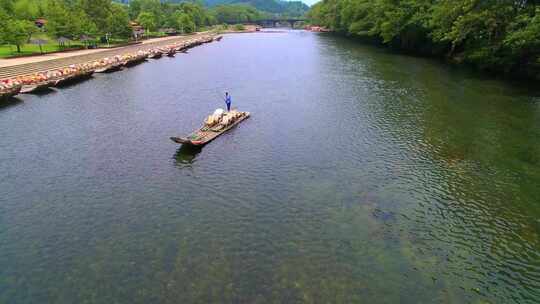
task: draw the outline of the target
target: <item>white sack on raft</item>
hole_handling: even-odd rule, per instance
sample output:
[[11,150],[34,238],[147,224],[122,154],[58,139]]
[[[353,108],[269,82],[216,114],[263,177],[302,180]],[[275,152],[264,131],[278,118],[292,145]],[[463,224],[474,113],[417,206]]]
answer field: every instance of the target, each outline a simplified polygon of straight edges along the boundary
[[222,116],[224,113],[225,112],[224,109],[220,108],[219,108],[215,110],[213,114],[213,115]]

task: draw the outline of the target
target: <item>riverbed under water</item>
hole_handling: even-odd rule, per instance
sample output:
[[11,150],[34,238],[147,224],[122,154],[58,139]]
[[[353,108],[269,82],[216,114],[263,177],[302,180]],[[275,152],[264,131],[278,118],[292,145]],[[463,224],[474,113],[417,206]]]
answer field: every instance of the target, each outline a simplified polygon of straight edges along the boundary
[[[540,94],[529,86],[503,82],[430,60],[400,55],[341,38],[301,31],[229,35],[220,42],[205,45],[173,58],[164,58],[39,96],[24,96],[0,107],[0,303],[539,303],[540,298]],[[223,104],[222,92],[231,91],[234,106],[252,113],[252,117],[201,150],[180,148],[168,139],[197,129],[204,117]]]

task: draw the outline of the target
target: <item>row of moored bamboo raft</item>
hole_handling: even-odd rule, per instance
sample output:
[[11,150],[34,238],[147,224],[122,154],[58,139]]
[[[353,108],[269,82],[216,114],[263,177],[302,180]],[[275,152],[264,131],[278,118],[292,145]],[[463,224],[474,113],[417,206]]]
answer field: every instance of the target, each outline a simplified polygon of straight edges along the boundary
[[20,93],[24,94],[35,93],[54,87],[59,87],[89,78],[95,73],[107,73],[121,70],[125,67],[129,67],[144,62],[148,58],[158,59],[165,55],[173,58],[177,52],[184,52],[188,49],[202,44],[221,40],[222,36],[215,37],[211,36],[202,36],[204,37],[195,38],[162,47],[158,47],[148,50],[118,55],[84,63],[71,65],[70,66],[7,79],[0,79],[0,100],[4,100],[12,97]]

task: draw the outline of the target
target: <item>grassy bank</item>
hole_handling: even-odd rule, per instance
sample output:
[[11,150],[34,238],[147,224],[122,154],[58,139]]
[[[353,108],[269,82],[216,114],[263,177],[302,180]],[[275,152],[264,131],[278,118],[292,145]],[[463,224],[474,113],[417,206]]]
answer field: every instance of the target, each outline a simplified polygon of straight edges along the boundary
[[14,45],[0,45],[0,58],[11,58],[25,56],[37,55],[50,53],[80,49],[86,48],[88,44],[95,44],[99,48],[103,48],[114,47],[128,43],[130,41],[126,39],[112,39],[107,43],[96,43],[90,42],[86,44],[83,42],[76,40],[64,43],[64,45],[60,45],[56,39],[49,36],[45,33],[38,33],[33,35],[30,40],[39,39],[47,41],[47,43],[41,45],[41,50],[39,45],[28,43],[21,45],[20,52],[17,52],[17,47]]

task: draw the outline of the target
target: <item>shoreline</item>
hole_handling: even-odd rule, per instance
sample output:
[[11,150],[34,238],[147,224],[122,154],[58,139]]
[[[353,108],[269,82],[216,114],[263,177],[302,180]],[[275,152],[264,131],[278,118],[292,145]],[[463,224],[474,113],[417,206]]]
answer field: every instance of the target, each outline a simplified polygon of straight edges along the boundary
[[189,49],[203,44],[221,40],[224,34],[259,33],[257,26],[249,26],[242,30],[230,30],[217,32],[211,31],[201,32],[188,35],[148,39],[140,43],[125,46],[111,49],[100,49],[84,50],[45,54],[40,56],[11,59],[0,59],[0,101],[7,101],[19,94],[35,94],[49,91],[53,88],[59,88],[67,83],[76,83],[92,78],[93,73],[110,73],[122,70],[133,65],[142,63],[150,59],[158,59],[163,56],[174,57],[177,52],[185,53]]
[[104,55],[110,55],[110,53],[118,53],[131,51],[145,50],[153,47],[164,46],[168,44],[176,43],[207,35],[214,35],[213,33],[205,32],[202,32],[191,35],[156,38],[145,40],[138,44],[134,44],[115,48],[88,49],[53,53],[36,56],[32,56],[16,58],[0,59],[0,80],[5,78],[2,73],[5,69],[29,64],[33,64],[56,60],[96,54],[107,53]]
[[155,39],[149,42],[115,49],[84,50],[75,54],[71,53],[65,53],[59,58],[50,58],[46,55],[42,58],[33,58],[32,62],[22,63],[0,68],[0,101],[6,101],[19,94],[30,94],[44,91],[54,87],[58,88],[67,83],[73,83],[90,79],[93,73],[109,73],[119,71],[136,64],[142,63],[150,59],[158,59],[163,56],[174,57],[177,52],[185,52],[189,49],[204,44],[222,40],[223,36],[215,33],[203,32],[192,35],[177,37],[166,37],[169,39]]
[[150,46],[157,46],[169,42],[179,42],[182,40],[188,40],[194,37],[198,37],[208,35],[237,34],[240,33],[253,33],[257,32],[256,27],[248,25],[244,30],[233,30],[233,29],[217,32],[208,31],[202,32],[197,32],[192,34],[175,36],[171,36],[156,38],[152,38],[135,43],[111,48],[87,49],[73,50],[69,50],[44,54],[40,54],[29,56],[6,58],[0,59],[0,79],[4,79],[2,72],[3,69],[26,64],[36,63],[60,59],[75,57],[84,55],[95,54],[106,52],[117,51],[124,49],[138,48],[145,49]]

